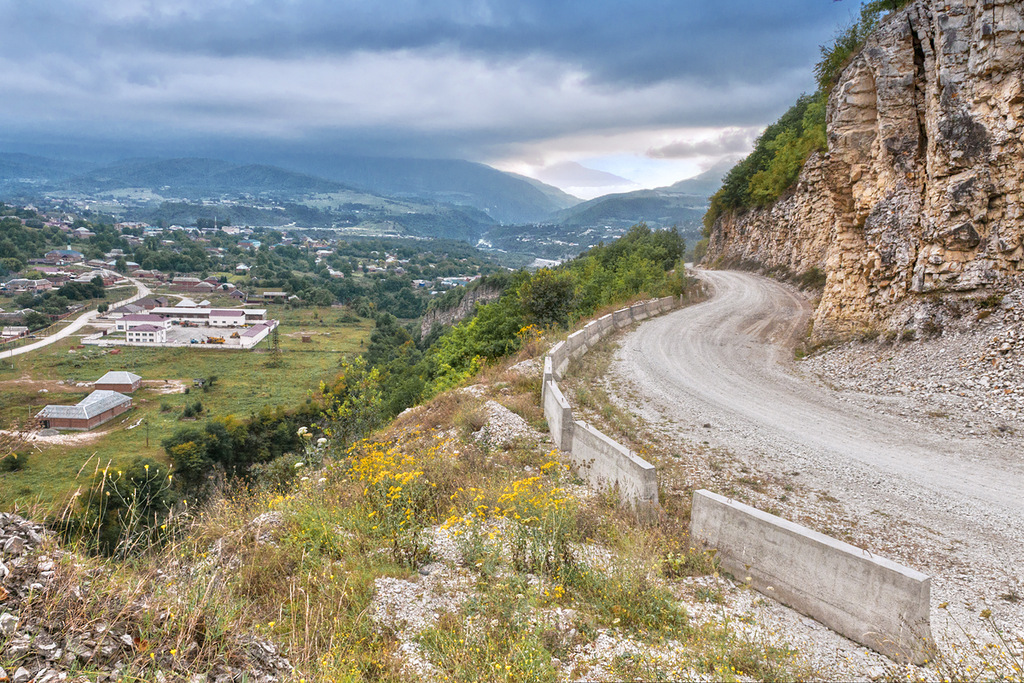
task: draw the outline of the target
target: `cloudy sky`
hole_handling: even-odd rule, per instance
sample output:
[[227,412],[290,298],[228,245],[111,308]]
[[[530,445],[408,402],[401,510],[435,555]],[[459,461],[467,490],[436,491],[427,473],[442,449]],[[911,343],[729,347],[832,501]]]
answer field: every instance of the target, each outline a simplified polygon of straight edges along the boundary
[[465,158],[548,179],[586,195],[631,182],[634,187],[664,185],[696,173],[722,157],[745,152],[761,127],[778,117],[800,92],[813,90],[811,71],[818,50],[858,10],[854,0],[419,0],[0,0],[0,93],[0,150],[56,154],[194,154],[205,152],[263,161],[282,151]]

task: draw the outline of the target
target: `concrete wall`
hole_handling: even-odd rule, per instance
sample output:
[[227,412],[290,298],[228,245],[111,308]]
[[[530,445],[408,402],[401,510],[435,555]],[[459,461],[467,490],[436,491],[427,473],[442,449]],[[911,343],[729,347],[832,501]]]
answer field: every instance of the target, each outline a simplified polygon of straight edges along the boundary
[[553,346],[546,357],[551,359],[553,376],[556,380],[560,380],[567,367],[569,359],[565,343],[566,342],[562,341]]
[[572,431],[571,458],[579,473],[595,488],[617,488],[622,501],[635,505],[658,505],[658,483],[655,467],[595,428],[581,421],[575,421]]
[[921,664],[933,654],[930,627],[930,578],[926,575],[794,523],[705,490],[694,492],[691,516],[691,539],[717,550],[721,565],[742,581],[749,579],[754,588],[815,619],[837,632],[896,660]]
[[680,301],[674,297],[667,297],[649,302],[638,303],[592,321],[551,348],[544,361],[541,401],[552,439],[560,450],[570,454],[580,473],[594,486],[618,488],[621,503],[642,506],[658,504],[658,489],[655,467],[596,429],[574,419],[571,408],[557,384],[567,370],[570,359],[578,358],[616,329],[621,329],[637,321],[674,308]]
[[564,452],[568,452],[572,449],[574,425],[571,407],[554,381],[545,382],[543,391],[544,399],[544,413],[552,439],[557,447]]

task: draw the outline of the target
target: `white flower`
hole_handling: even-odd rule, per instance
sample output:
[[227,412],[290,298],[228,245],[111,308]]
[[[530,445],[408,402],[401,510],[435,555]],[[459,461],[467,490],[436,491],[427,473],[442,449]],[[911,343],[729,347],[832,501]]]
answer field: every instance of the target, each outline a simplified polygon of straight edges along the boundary
[[304,462],[300,461],[298,462],[296,462],[294,466],[296,468],[302,467],[304,464]]
[[317,480],[319,484],[323,484],[327,482],[326,478],[321,478]]
[[308,428],[305,426],[303,426],[298,429],[297,434],[300,436],[304,436],[309,433],[308,432]]
[[327,444],[327,439],[323,437],[322,437],[318,439],[317,444],[317,445],[322,447],[323,446]]

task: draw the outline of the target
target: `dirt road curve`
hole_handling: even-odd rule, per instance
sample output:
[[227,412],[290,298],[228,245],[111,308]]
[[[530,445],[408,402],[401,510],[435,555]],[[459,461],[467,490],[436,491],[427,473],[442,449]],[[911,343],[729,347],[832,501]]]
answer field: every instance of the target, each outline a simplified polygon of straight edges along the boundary
[[[659,445],[659,475],[671,490],[705,484],[724,493],[735,490],[763,509],[779,508],[780,514],[918,569],[932,576],[932,627],[941,645],[956,641],[964,633],[989,634],[984,615],[989,613],[999,628],[1024,635],[1024,522],[1024,440],[1019,433],[997,434],[973,429],[968,412],[942,420],[902,396],[883,396],[833,389],[826,378],[813,376],[794,360],[793,347],[806,331],[810,312],[808,300],[794,289],[753,274],[723,271],[699,272],[714,292],[709,300],[643,323],[622,339],[605,382],[615,400],[640,416]],[[768,482],[751,488],[749,481]]]
[[[958,420],[940,420],[910,412],[901,397],[878,397],[833,390],[824,379],[804,374],[793,357],[793,344],[805,331],[811,307],[798,291],[752,273],[701,271],[714,293],[709,300],[644,323],[622,340],[609,375],[613,392],[665,437],[666,443],[701,444],[739,459],[743,472],[769,475],[824,494],[804,496],[799,502],[774,494],[758,504],[782,506],[784,516],[817,523],[819,529],[830,531],[837,511],[856,542],[920,569],[933,576],[933,602],[957,601],[972,613],[977,599],[990,597],[999,614],[1024,629],[1024,609],[996,597],[1020,583],[1024,552],[1024,441],[1021,437],[974,433]],[[831,511],[821,499],[839,500]]]
[[[725,441],[741,449],[752,432],[773,448],[768,458],[782,465],[790,453],[846,465],[871,477],[899,481],[937,499],[948,499],[958,506],[967,500],[996,515],[1024,519],[1024,463],[1015,444],[993,444],[981,439],[958,438],[887,416],[884,404],[872,410],[850,404],[834,392],[801,376],[793,359],[792,344],[806,328],[810,308],[803,296],[771,280],[746,273],[709,271],[702,274],[715,290],[711,300],[642,325],[625,343],[624,364],[636,374],[645,394],[685,422],[726,426]],[[741,438],[729,438],[729,431]]]

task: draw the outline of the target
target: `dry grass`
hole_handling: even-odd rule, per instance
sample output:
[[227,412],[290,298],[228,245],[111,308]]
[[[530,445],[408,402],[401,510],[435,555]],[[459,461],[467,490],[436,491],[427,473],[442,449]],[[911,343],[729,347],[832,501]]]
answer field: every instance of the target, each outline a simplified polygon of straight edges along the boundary
[[[315,681],[405,680],[416,678],[399,646],[415,644],[442,674],[454,680],[555,680],[568,674],[554,660],[570,661],[579,647],[592,645],[600,635],[629,641],[661,658],[622,660],[611,669],[620,672],[662,672],[669,678],[694,674],[738,681],[737,669],[768,679],[801,676],[786,648],[747,642],[729,627],[695,624],[677,597],[676,583],[715,570],[712,557],[690,550],[684,524],[689,509],[682,499],[666,499],[664,515],[640,519],[617,506],[609,495],[576,497],[574,479],[554,454],[524,443],[498,452],[483,451],[467,434],[481,426],[481,406],[489,396],[538,420],[539,381],[512,370],[510,362],[486,369],[479,392],[454,389],[401,416],[375,438],[333,453],[324,471],[311,473],[284,496],[240,488],[171,524],[151,546],[136,546],[126,560],[101,560],[66,553],[53,583],[24,609],[34,618],[65,624],[68,633],[93,633],[102,622],[114,633],[130,633],[139,645],[126,665],[140,679],[151,680],[159,669],[172,681],[225,664],[253,670],[253,641],[273,644],[296,669],[291,679]],[[436,560],[427,533],[442,527],[456,530],[463,568],[475,578],[475,589],[463,606],[409,639],[375,617],[376,581],[388,577],[417,582],[419,567]],[[571,610],[573,634],[552,620],[558,609]],[[590,665],[574,660],[582,676]]]

